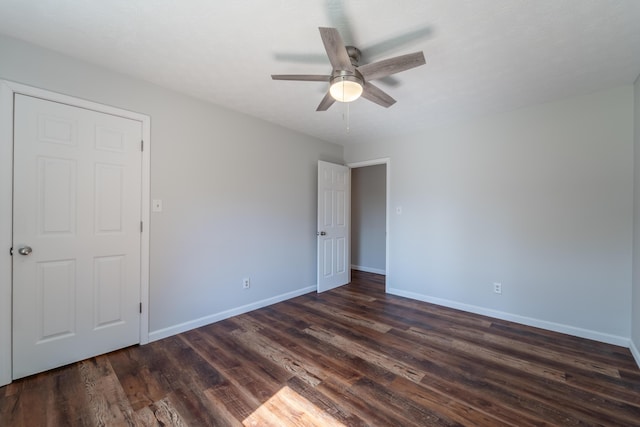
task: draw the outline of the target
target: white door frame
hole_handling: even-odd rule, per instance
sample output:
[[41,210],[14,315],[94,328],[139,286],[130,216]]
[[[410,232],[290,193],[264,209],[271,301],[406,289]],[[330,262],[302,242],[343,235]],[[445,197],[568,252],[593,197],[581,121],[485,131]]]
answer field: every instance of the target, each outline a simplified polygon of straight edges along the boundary
[[391,209],[390,205],[391,199],[391,187],[390,183],[391,171],[390,172],[391,162],[390,158],[380,158],[360,162],[348,163],[347,166],[351,169],[384,164],[386,167],[386,196],[385,241],[385,275],[389,276],[389,220],[391,213]]
[[12,376],[12,258],[10,254],[12,243],[13,187],[13,152],[14,94],[21,94],[135,120],[141,122],[144,147],[142,154],[142,189],[141,212],[144,226],[141,236],[141,291],[142,313],[140,319],[140,344],[149,343],[149,232],[150,216],[149,211],[150,199],[150,116],[125,110],[5,80],[0,80],[0,386],[10,383]]

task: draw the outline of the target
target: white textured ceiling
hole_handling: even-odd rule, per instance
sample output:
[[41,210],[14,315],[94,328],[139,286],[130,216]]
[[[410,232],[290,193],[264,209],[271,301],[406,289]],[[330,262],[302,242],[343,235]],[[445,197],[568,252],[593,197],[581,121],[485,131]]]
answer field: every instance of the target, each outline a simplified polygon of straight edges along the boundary
[[[640,74],[640,0],[255,0],[0,0],[0,32],[164,86],[329,141],[343,144],[388,138],[433,126],[630,83]],[[427,65],[395,75],[393,81],[379,81],[377,85],[399,101],[388,110],[361,99],[349,105],[350,132],[346,132],[346,104],[335,103],[326,113],[315,111],[327,88],[327,83],[272,81],[269,74],[330,74],[330,68],[318,30],[320,26],[338,27],[345,41],[362,49],[365,63],[422,49]]]

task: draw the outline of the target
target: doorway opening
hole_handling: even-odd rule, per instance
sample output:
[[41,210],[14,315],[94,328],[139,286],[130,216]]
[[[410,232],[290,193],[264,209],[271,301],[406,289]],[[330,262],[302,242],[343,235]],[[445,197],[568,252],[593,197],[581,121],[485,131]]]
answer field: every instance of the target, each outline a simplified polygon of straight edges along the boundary
[[366,272],[384,275],[388,274],[388,241],[387,237],[389,204],[389,159],[379,159],[370,161],[350,164],[351,174],[351,269]]

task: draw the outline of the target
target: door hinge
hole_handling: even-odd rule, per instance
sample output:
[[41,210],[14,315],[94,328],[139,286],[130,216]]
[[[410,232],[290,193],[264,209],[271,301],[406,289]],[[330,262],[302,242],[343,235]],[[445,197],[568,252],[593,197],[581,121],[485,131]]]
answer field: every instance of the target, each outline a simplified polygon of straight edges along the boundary
[[13,247],[11,247],[9,251],[10,252],[10,256],[13,256]]
[[141,152],[144,151],[144,142],[145,141],[141,140]]
[[140,225],[140,231],[142,234],[143,230],[143,223],[141,220]]
[[139,313],[142,313],[142,304],[140,301],[139,306]]

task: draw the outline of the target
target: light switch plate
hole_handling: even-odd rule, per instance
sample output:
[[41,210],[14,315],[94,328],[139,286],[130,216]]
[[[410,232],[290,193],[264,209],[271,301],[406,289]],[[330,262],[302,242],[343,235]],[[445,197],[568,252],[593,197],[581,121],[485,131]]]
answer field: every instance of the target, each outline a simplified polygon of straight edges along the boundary
[[162,200],[156,199],[155,198],[152,202],[152,211],[155,212],[162,212]]

